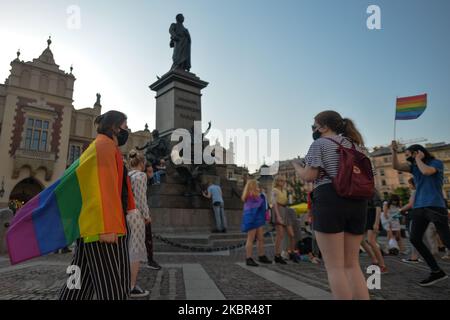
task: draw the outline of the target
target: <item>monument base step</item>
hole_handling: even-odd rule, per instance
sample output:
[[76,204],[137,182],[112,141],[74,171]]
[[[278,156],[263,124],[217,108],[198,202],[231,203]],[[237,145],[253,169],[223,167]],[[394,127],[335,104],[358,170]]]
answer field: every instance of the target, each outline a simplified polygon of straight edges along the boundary
[[[220,248],[223,251],[228,249],[233,250],[237,247],[241,248],[244,247],[247,236],[245,233],[233,232],[228,233],[212,233],[208,234],[204,233],[169,234],[155,234],[154,248],[154,252],[212,252]],[[272,238],[270,237],[265,237],[265,244],[272,244]]]

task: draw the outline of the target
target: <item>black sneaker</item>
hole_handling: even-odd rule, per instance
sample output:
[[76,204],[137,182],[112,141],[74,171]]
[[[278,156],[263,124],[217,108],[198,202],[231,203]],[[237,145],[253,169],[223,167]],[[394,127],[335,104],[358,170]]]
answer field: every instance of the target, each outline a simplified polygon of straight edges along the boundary
[[151,269],[154,270],[160,270],[161,268],[161,267],[157,262],[153,261],[149,261],[146,266]]
[[260,266],[251,258],[247,258],[246,261],[246,265],[249,266],[253,266],[255,267]]
[[299,263],[299,262],[296,255],[294,254],[296,253],[290,253],[289,255],[289,259],[295,263]]
[[227,231],[228,230],[224,229],[220,232],[225,233],[227,233]]
[[275,263],[283,264],[285,265],[288,263],[280,256],[275,256],[274,259]]
[[440,270],[439,272],[432,272],[428,278],[424,280],[419,283],[420,286],[425,287],[430,286],[448,278],[444,271]]
[[268,256],[263,255],[265,256],[259,256],[258,261],[262,263],[268,264],[272,264],[272,261],[271,260],[266,257]]
[[145,297],[149,295],[149,291],[145,290],[144,290],[137,285],[131,290],[130,297],[133,298],[140,298]]

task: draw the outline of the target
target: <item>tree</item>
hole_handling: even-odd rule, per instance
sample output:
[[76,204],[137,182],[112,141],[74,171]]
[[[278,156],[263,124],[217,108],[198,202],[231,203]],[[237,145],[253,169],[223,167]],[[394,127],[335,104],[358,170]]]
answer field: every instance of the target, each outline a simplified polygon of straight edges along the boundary
[[401,201],[403,205],[408,203],[410,196],[410,192],[409,188],[403,187],[398,187],[394,190],[393,194],[395,194],[399,196]]
[[295,178],[289,181],[288,180],[288,185],[292,188],[294,197],[294,204],[302,203],[307,201],[307,195],[305,191],[304,190],[304,184],[299,180]]

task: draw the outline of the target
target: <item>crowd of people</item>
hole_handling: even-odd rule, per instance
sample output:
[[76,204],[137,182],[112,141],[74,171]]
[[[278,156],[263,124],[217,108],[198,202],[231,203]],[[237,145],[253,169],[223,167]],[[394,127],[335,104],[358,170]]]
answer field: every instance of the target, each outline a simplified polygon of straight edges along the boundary
[[[430,275],[418,284],[422,286],[429,286],[447,278],[424,239],[439,238],[442,246],[450,248],[450,234],[447,205],[442,192],[444,166],[442,162],[434,157],[421,145],[413,145],[406,149],[407,163],[399,163],[396,143],[392,141],[393,169],[412,173],[413,178],[409,182],[412,192],[408,203],[403,204],[398,196],[393,195],[383,203],[373,186],[374,175],[363,139],[352,120],[345,118],[335,111],[324,111],[315,116],[312,128],[314,140],[303,162],[293,161],[293,165],[303,181],[313,182],[314,189],[308,196],[308,207],[310,211],[307,223],[312,228],[310,234],[306,229],[302,230],[294,210],[290,208],[285,179],[281,174],[275,177],[270,199],[255,179],[247,181],[242,194],[243,210],[241,231],[247,233],[245,252],[247,265],[253,267],[263,264],[283,264],[307,261],[318,263],[324,262],[332,295],[337,299],[369,299],[369,293],[360,263],[361,248],[369,255],[372,264],[379,266],[381,274],[389,272],[383,254],[406,254],[401,221],[406,220],[410,243],[414,247],[402,261],[406,263],[420,263],[422,258],[430,269]],[[92,299],[94,295],[99,299],[123,299],[149,296],[149,291],[141,288],[138,283],[138,276],[142,262],[152,270],[162,269],[153,257],[152,217],[147,202],[147,186],[160,183],[167,168],[163,159],[151,164],[138,151],[132,150],[126,162],[112,153],[110,161],[101,165],[110,166],[117,171],[119,190],[116,196],[122,205],[123,213],[123,224],[119,232],[77,239],[72,264],[81,267],[81,290],[72,290],[65,285],[61,290],[60,299]],[[128,140],[127,116],[119,111],[110,111],[96,118],[97,134],[95,143],[112,145],[116,150]],[[228,226],[225,212],[222,191],[219,185],[210,180],[203,196],[211,200],[216,226],[215,232],[227,232]],[[272,224],[276,233],[273,261],[266,255],[264,243],[264,226]],[[387,253],[376,241],[381,226],[387,232]],[[253,259],[253,248],[255,241],[257,245],[257,260]]]
[[[368,158],[363,139],[352,120],[343,117],[335,111],[325,111],[318,114],[312,127],[314,140],[303,163],[292,163],[303,181],[313,182],[314,188],[308,199],[313,230],[312,245],[316,244],[324,261],[332,294],[337,299],[369,299],[369,293],[360,263],[360,254],[363,249],[370,257],[372,265],[378,266],[381,274],[386,274],[388,270],[384,257],[387,254],[409,254],[409,258],[401,259],[406,263],[420,263],[422,257],[430,268],[430,275],[418,284],[422,286],[430,286],[449,277],[442,271],[430,249],[436,241],[443,252],[449,249],[450,243],[449,214],[442,190],[444,169],[442,161],[434,158],[423,146],[413,145],[406,149],[407,163],[399,163],[396,142],[392,141],[393,169],[410,173],[414,176],[409,180],[411,196],[408,202],[402,206],[400,197],[394,194],[383,202],[374,187],[374,171]],[[292,222],[297,219],[290,213],[284,188],[286,181],[282,176],[276,176],[273,188],[271,213],[276,230],[275,252],[274,259],[275,263],[286,264],[286,260],[281,256],[281,240],[287,232],[289,260],[298,263],[294,252],[305,251],[304,243],[294,241],[294,231],[299,228]],[[252,266],[258,265],[252,258],[252,245],[263,223],[264,210],[247,210],[257,194],[261,203],[266,201],[264,196],[260,194],[256,181],[249,181],[244,189],[243,202],[245,200],[242,231],[248,232],[246,256],[247,265]],[[401,221],[405,221],[412,247],[410,252],[406,252]],[[387,234],[386,249],[376,241],[381,226]],[[262,245],[263,241],[260,236],[257,240],[258,246],[258,255],[266,260]],[[256,219],[261,222],[249,229]],[[428,241],[428,245],[424,245],[424,235]],[[442,259],[450,259],[448,252]],[[307,253],[316,258],[309,248]],[[262,208],[266,208],[263,204],[258,204]]]

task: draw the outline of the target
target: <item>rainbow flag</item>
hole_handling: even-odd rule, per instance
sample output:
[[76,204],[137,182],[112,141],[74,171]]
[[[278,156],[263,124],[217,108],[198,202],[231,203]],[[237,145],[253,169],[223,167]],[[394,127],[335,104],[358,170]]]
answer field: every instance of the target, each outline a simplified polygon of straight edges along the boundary
[[[113,140],[103,135],[99,135],[96,139],[79,158],[65,172],[62,177],[27,203],[15,215],[7,233],[7,241],[10,259],[12,264],[16,264],[32,258],[48,254],[71,244],[79,238],[92,239],[98,239],[98,235],[106,233],[126,234],[125,222],[121,198],[123,167],[122,155]],[[129,208],[135,208],[128,179]]]
[[397,98],[396,107],[396,120],[408,120],[417,119],[425,110],[427,106],[427,93],[422,95],[413,96],[409,97]]

